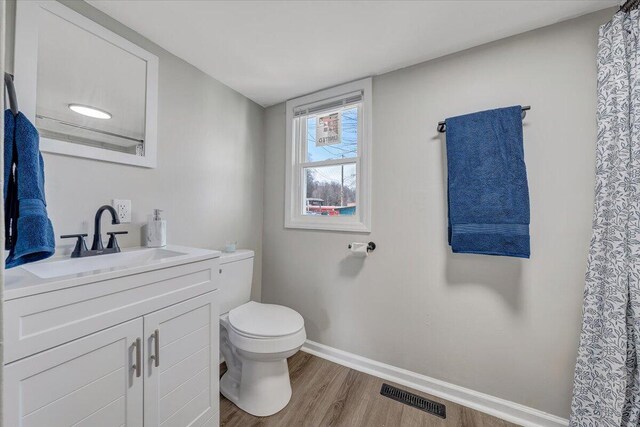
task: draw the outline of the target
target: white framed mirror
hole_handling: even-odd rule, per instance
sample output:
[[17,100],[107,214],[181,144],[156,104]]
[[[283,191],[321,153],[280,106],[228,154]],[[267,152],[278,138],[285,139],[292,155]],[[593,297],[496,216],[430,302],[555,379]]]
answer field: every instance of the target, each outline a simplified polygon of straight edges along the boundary
[[158,60],[156,56],[56,1],[17,1],[14,79],[21,110],[37,128],[41,136],[40,147],[42,151],[152,168],[156,167],[157,135]]

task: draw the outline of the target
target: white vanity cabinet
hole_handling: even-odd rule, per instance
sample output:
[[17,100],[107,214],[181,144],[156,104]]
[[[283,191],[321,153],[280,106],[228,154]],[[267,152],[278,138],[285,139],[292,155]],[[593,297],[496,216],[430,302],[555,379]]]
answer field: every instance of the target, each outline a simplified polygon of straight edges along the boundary
[[8,365],[4,369],[5,426],[41,427],[50,426],[143,426],[143,379],[135,375],[136,342],[142,335],[143,319],[135,319]]
[[144,427],[162,426],[167,427],[177,427],[213,425],[212,418],[217,415],[219,407],[218,372],[219,338],[219,316],[214,304],[214,299],[206,295],[161,310],[144,317],[144,329],[146,337],[144,399]]
[[130,274],[90,275],[68,287],[56,282],[51,292],[41,292],[48,288],[40,286],[34,291],[9,291],[5,306],[6,364],[4,368],[4,425],[14,427],[118,426],[139,427],[219,426],[218,356],[219,352],[219,309],[217,299],[218,258],[200,259],[193,263],[174,259],[172,263]]

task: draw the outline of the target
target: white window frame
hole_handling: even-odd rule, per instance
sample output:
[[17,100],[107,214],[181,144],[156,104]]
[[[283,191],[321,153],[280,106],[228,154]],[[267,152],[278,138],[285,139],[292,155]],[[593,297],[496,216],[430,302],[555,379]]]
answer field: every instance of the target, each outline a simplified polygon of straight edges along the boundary
[[[372,135],[372,78],[366,78],[287,101],[286,106],[286,178],[285,211],[285,228],[311,229],[367,233],[371,231],[371,161]],[[334,98],[341,98],[357,92],[362,93],[362,99],[358,114],[358,157],[306,163],[307,140],[297,141],[295,137],[297,131],[296,127],[295,112],[301,108],[325,103]],[[303,214],[306,181],[303,168],[311,166],[324,166],[356,163],[356,214],[352,216],[316,216]]]

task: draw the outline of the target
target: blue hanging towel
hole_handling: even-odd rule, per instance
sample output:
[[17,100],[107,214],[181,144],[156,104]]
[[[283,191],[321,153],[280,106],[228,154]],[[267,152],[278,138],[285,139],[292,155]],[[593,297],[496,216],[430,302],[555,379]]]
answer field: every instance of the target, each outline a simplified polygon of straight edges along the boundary
[[37,130],[21,112],[14,116],[10,110],[5,110],[4,174],[5,230],[6,248],[9,252],[6,262],[6,269],[51,257],[55,252],[55,243],[53,227],[47,215],[44,188],[44,163],[39,148],[39,136]]
[[446,134],[448,178],[449,242],[453,252],[506,256],[530,258],[530,238],[529,233],[530,213],[528,184],[524,159],[521,105],[470,114],[446,119]]

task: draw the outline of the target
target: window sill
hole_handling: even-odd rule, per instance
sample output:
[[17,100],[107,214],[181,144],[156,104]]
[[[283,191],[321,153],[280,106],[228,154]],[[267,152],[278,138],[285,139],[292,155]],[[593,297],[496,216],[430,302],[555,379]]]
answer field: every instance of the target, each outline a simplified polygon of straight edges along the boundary
[[327,221],[322,221],[304,220],[300,219],[298,220],[290,220],[285,222],[285,228],[290,229],[306,229],[311,230],[334,231],[365,233],[370,233],[370,226],[361,222],[351,221],[347,222]]

